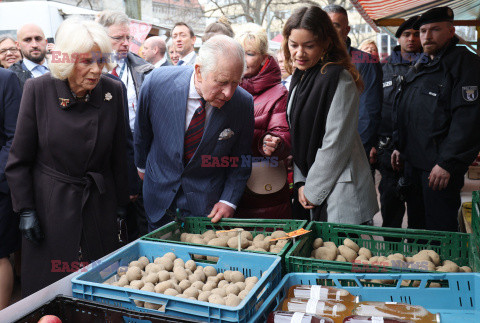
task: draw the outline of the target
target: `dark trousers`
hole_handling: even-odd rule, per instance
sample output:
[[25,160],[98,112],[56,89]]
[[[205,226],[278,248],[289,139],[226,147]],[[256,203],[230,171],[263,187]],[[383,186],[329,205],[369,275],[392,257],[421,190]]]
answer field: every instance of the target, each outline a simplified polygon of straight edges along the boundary
[[162,218],[156,222],[152,222],[149,218],[148,221],[148,232],[150,232],[154,231],[159,228],[175,220],[168,214],[166,214],[168,213],[164,214]]
[[381,175],[381,179],[379,185],[381,212],[383,222],[382,227],[401,228],[405,211],[405,203],[400,198],[397,188],[398,181],[402,173],[396,172],[392,169],[391,162],[391,157],[392,151],[385,149],[379,149],[377,156],[377,166]]
[[430,171],[426,171],[411,167],[407,163],[406,168],[408,170],[411,183],[411,187],[407,194],[408,216],[414,218],[416,227],[422,229],[458,232],[458,211],[461,204],[460,192],[464,184],[464,177],[459,175],[451,174],[449,182],[445,189],[438,191],[432,190],[429,186],[429,179]]
[[141,192],[135,202],[129,202],[126,208],[127,214],[126,218],[127,226],[128,238],[128,242],[133,241],[142,236],[148,233],[148,228],[143,201],[143,196]]

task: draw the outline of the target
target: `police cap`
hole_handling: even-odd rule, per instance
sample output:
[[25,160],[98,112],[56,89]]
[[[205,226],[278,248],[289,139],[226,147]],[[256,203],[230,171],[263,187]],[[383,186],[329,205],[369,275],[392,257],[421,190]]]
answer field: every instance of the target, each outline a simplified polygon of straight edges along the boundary
[[418,28],[413,28],[413,26],[416,21],[420,16],[418,15],[416,15],[403,22],[399,27],[396,32],[395,35],[396,38],[400,38],[400,37],[405,30],[412,29],[418,30]]
[[438,8],[433,8],[429,10],[422,14],[418,20],[414,23],[413,28],[418,29],[423,25],[437,22],[441,22],[448,21],[453,22],[454,18],[454,13],[452,9],[448,7],[436,7]]

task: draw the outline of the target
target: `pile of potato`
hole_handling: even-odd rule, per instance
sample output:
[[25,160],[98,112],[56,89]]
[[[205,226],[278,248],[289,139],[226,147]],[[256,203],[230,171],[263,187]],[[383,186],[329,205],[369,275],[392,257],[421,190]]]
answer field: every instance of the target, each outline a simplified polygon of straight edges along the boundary
[[[262,234],[258,234],[254,238],[251,232],[247,231],[236,232],[238,231],[222,232],[209,230],[201,234],[196,234],[182,233],[179,241],[204,245],[227,247],[238,249],[238,234],[241,235],[240,245],[241,249],[266,252],[279,253],[287,243],[288,239],[272,241],[270,240],[280,238],[287,236],[285,232],[280,230],[272,232],[271,236],[266,236]],[[242,230],[237,228],[236,228],[236,230]]]
[[411,257],[406,257],[400,253],[391,254],[387,256],[373,256],[371,251],[365,247],[360,248],[355,242],[348,238],[344,240],[343,245],[337,246],[332,242],[324,242],[322,238],[316,238],[313,243],[313,250],[311,254],[312,258],[325,260],[377,265],[381,266],[406,268],[432,271],[447,272],[472,272],[471,268],[467,266],[460,267],[455,263],[449,260],[441,261],[440,256],[433,250],[428,249],[422,250]]
[[[242,272],[228,270],[219,274],[213,266],[197,266],[195,261],[191,260],[185,261],[177,257],[171,251],[163,256],[155,258],[153,263],[150,263],[147,257],[141,257],[137,260],[129,263],[128,267],[121,267],[116,271],[119,279],[111,284],[112,285],[184,298],[235,307],[242,301],[253,288],[259,279],[255,276],[245,278]],[[161,306],[147,302],[135,301],[137,306],[158,310]]]

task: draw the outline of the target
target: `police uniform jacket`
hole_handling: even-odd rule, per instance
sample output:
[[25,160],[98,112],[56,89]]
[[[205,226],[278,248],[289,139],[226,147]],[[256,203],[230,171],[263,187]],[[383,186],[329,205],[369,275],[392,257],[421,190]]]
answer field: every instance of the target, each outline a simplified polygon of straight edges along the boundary
[[421,54],[419,53],[412,53],[409,61],[401,55],[400,46],[396,46],[393,51],[391,56],[390,56],[382,63],[383,77],[383,95],[382,116],[382,120],[379,129],[379,135],[383,137],[392,137],[393,125],[392,113],[394,100],[396,91],[395,90],[398,86],[398,77],[406,74]]
[[437,164],[451,174],[463,176],[468,167],[480,150],[480,103],[478,87],[480,86],[480,58],[463,47],[456,46],[458,39],[454,38],[451,43],[432,60],[425,54],[421,55],[414,68],[407,73],[398,90],[395,101],[394,116],[396,127],[394,134],[394,139],[402,153],[413,167],[424,170],[429,171]]

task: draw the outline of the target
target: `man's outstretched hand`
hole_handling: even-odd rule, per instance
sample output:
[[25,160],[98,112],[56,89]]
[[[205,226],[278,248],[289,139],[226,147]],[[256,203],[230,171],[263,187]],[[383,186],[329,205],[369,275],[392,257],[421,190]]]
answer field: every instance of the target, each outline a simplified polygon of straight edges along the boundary
[[211,222],[213,223],[217,223],[219,221],[223,218],[229,218],[233,217],[234,213],[235,210],[231,207],[224,203],[220,202],[219,202],[214,205],[214,206],[211,212],[208,216],[208,218],[212,218]]

